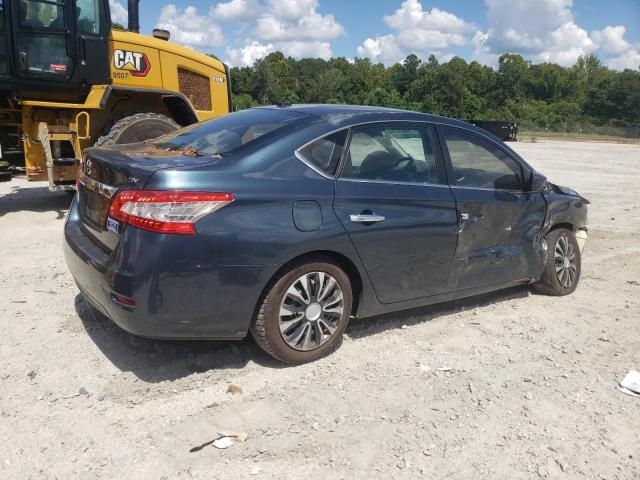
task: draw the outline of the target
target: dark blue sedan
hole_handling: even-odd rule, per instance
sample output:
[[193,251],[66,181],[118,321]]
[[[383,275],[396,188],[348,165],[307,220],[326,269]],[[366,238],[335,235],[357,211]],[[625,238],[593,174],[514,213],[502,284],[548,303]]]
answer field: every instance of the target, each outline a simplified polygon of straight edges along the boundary
[[267,353],[285,362],[298,363],[314,360],[337,346],[351,316],[369,316],[474,295],[519,284],[532,284],[536,291],[560,296],[574,292],[580,277],[581,253],[586,237],[587,201],[574,191],[550,183],[505,144],[487,132],[460,121],[418,113],[370,107],[285,105],[242,111],[180,130],[146,143],[87,150],[78,179],[78,190],[65,225],[65,259],[78,285],[88,302],[128,332],[145,337],[191,339],[240,339],[249,331]]

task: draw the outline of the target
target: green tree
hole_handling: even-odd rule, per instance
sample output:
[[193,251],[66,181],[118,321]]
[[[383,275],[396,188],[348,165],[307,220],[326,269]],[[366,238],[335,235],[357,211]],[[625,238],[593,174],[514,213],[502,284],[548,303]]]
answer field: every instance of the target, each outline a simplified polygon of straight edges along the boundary
[[284,102],[343,103],[396,107],[462,118],[526,121],[542,126],[552,126],[570,122],[600,124],[640,124],[640,70],[613,71],[605,67],[595,55],[582,56],[570,69],[551,63],[533,64],[517,54],[505,54],[500,57],[497,70],[474,61],[469,63],[459,57],[440,64],[432,54],[425,62],[415,55],[408,55],[402,62],[388,67],[360,58],[350,61],[344,58],[321,59],[313,58],[296,60],[276,51],[249,67],[231,68],[232,86],[235,103],[239,108]]

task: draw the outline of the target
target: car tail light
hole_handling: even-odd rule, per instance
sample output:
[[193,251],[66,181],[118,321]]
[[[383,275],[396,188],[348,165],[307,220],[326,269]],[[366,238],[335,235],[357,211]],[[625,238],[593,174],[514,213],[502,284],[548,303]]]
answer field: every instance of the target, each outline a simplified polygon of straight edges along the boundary
[[230,193],[193,192],[187,191],[159,191],[137,190],[126,190],[118,193],[112,202],[109,212],[110,217],[139,228],[158,233],[187,234],[192,235],[196,233],[194,224],[204,216],[216,211],[233,201],[235,197]]

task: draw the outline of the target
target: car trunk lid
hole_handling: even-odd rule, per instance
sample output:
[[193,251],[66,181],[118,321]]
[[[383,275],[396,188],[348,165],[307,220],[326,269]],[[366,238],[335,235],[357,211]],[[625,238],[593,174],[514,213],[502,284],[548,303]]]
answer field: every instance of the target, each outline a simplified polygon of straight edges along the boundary
[[217,161],[209,156],[196,156],[191,153],[160,149],[148,144],[134,144],[108,148],[88,149],[81,168],[78,196],[79,211],[84,230],[105,250],[110,251],[116,247],[120,236],[126,226],[109,218],[108,214],[113,199],[118,191],[142,189],[154,173],[162,169],[201,165]]

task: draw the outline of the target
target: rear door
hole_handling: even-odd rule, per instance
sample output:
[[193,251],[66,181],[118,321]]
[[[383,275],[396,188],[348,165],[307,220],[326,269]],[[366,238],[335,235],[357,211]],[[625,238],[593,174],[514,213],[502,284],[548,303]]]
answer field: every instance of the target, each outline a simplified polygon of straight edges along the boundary
[[440,133],[447,162],[449,182],[458,207],[459,229],[457,247],[449,282],[453,289],[457,290],[488,285],[496,285],[529,278],[535,275],[541,257],[537,241],[546,211],[546,205],[541,192],[527,192],[527,186],[531,173],[529,169],[496,142],[467,130],[451,127],[440,127]]
[[424,124],[393,122],[353,128],[348,149],[335,188],[334,209],[355,247],[370,277],[378,300],[382,303],[390,303],[420,298],[446,291],[446,284],[452,259],[455,251],[457,222],[454,198],[445,180],[444,165],[434,149],[434,132]]

